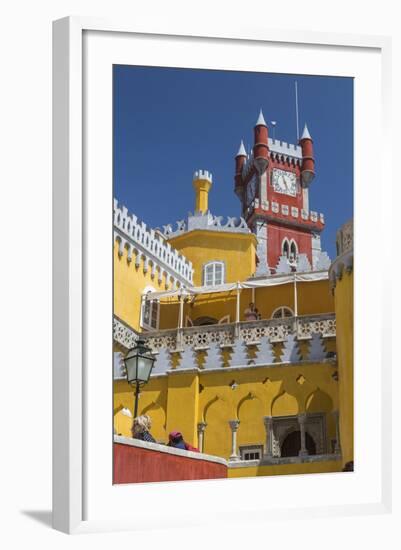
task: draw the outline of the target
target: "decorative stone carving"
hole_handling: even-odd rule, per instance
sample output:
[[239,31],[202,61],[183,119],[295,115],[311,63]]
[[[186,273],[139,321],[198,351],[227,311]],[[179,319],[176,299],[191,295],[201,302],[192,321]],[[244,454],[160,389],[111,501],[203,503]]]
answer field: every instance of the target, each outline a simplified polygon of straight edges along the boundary
[[237,451],[237,432],[240,422],[239,420],[231,420],[230,419],[229,424],[231,431],[231,437],[232,449],[231,454],[229,458],[229,460],[233,461],[237,461],[240,458]]
[[243,366],[248,365],[248,351],[243,341],[237,339],[233,346],[233,352],[230,359],[230,366]]
[[166,348],[161,348],[159,352],[157,353],[156,358],[152,371],[151,375],[158,374],[163,374],[171,368],[171,355],[170,351]]
[[287,338],[284,343],[280,360],[283,362],[300,362],[300,357],[299,345],[294,334],[289,334]]
[[302,253],[298,255],[297,262],[297,272],[309,272],[311,271],[311,267],[310,263],[306,254]]
[[197,358],[197,352],[193,350],[191,346],[185,346],[183,350],[180,355],[180,359],[179,370],[191,370],[198,367]]
[[202,367],[207,370],[212,369],[220,369],[223,365],[223,357],[221,351],[220,345],[214,341],[210,345],[206,355],[205,361]]
[[330,258],[327,253],[326,251],[321,251],[319,255],[316,263],[315,270],[319,271],[323,270],[327,270],[330,268],[331,262]]
[[123,354],[120,352],[114,352],[113,357],[113,378],[116,380],[122,379],[126,378],[126,371],[123,358]]
[[326,353],[321,335],[314,333],[310,341],[308,355],[308,360],[313,361],[319,362],[326,358]]
[[276,273],[279,274],[286,274],[291,273],[291,267],[289,263],[288,258],[285,256],[280,256],[279,261],[276,268]]
[[258,347],[254,361],[255,366],[258,365],[266,365],[271,364],[275,362],[275,358],[272,346],[269,340],[266,337],[262,338]]
[[114,317],[113,324],[113,337],[115,341],[128,350],[134,347],[136,342],[138,338],[138,333],[137,333],[119,320],[118,318]]
[[[159,231],[147,227],[145,223],[139,221],[135,215],[129,215],[126,207],[120,207],[117,200],[114,200],[114,238],[119,244],[119,255],[122,256],[125,247],[127,250],[127,258],[130,260],[134,251],[136,257],[135,266],[139,269],[141,258],[143,256],[144,264],[144,272],[147,273],[149,260],[161,270],[164,269],[182,284],[192,285],[193,279],[193,272],[192,263],[185,258],[180,252],[172,248],[170,244],[166,243]],[[172,233],[172,229],[171,224],[163,227],[166,234]]]

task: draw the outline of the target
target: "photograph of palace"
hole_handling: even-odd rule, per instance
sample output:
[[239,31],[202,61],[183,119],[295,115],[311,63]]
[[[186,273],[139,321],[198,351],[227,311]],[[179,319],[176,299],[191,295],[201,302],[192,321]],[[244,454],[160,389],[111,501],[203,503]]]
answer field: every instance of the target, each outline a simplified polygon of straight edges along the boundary
[[129,483],[353,471],[353,347],[352,84],[343,79],[271,75],[125,67],[115,67],[114,114],[115,173],[113,211],[114,312],[113,325],[113,417],[114,483]]

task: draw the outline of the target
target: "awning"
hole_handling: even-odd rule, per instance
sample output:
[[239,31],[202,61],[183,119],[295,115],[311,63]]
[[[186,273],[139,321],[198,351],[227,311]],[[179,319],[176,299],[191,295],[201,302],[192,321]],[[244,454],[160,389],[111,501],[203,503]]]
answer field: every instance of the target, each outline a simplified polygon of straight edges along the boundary
[[189,287],[183,287],[172,290],[146,293],[145,300],[157,300],[170,297],[190,296],[204,294],[211,294],[215,293],[235,291],[239,289],[248,289],[275,286],[291,283],[300,282],[313,282],[322,280],[326,280],[329,278],[327,269],[325,271],[298,273],[296,272],[288,274],[273,275],[263,279],[249,280],[242,282],[225,284],[213,286]]

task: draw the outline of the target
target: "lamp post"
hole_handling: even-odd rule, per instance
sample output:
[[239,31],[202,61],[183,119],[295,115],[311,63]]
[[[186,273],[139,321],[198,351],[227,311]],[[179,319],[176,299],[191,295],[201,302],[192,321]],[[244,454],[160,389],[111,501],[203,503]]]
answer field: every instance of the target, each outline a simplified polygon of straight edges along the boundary
[[138,401],[140,390],[140,386],[146,384],[149,380],[155,359],[151,352],[150,348],[145,344],[145,340],[138,338],[135,347],[129,350],[124,360],[127,379],[128,383],[136,388],[135,396],[134,417],[135,419],[138,414]]

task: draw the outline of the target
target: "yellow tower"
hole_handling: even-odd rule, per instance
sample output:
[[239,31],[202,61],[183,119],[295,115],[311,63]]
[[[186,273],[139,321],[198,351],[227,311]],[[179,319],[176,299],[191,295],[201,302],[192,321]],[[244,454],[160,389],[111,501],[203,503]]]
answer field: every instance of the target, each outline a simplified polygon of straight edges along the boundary
[[195,206],[195,212],[200,212],[198,213],[205,214],[208,210],[208,196],[210,189],[212,185],[212,174],[205,170],[199,170],[194,173],[193,180],[193,186],[195,190],[196,197]]
[[341,227],[337,233],[337,257],[331,266],[329,274],[334,295],[337,330],[337,351],[339,386],[339,420],[340,442],[343,466],[354,461],[353,449],[354,445],[354,426],[353,371],[353,222],[349,221]]

